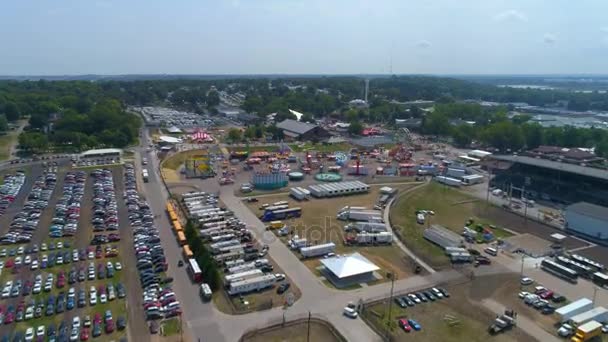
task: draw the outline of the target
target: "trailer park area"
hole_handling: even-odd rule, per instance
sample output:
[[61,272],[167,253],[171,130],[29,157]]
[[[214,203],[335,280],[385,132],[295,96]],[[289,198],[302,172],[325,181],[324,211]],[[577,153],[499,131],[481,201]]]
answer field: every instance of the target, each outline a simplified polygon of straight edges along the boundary
[[[363,207],[372,209],[381,195],[380,190],[381,186],[371,185],[369,192],[338,197],[320,198],[311,197],[307,200],[299,201],[290,196],[284,194],[260,197],[259,202],[247,203],[248,207],[260,218],[265,212],[263,205],[286,201],[288,208],[301,208],[301,216],[284,220],[277,222],[277,227],[273,227],[273,222],[268,222],[269,229],[281,239],[287,245],[291,239],[306,239],[306,244],[314,250],[315,246],[333,243],[336,247],[315,257],[302,258],[303,263],[316,275],[321,276],[319,268],[324,255],[331,253],[338,255],[348,255],[358,252],[382,270],[375,273],[381,277],[375,282],[382,282],[388,280],[383,276],[388,272],[392,272],[401,279],[413,274],[414,264],[395,244],[362,245],[348,244],[344,240],[353,234],[346,234],[344,227],[355,222],[337,219],[338,212],[345,207]],[[405,184],[391,185],[391,187],[400,191],[406,191],[417,184]],[[301,253],[295,250],[295,254],[301,257]],[[326,285],[331,286],[329,282],[325,281]],[[279,228],[286,225],[285,230]]]

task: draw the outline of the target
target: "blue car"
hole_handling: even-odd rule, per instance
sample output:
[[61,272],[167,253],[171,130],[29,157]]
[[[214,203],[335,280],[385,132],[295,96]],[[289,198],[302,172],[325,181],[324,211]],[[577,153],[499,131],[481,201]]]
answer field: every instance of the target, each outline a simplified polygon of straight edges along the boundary
[[416,331],[417,331],[421,330],[421,326],[416,320],[412,319],[408,319],[408,322],[411,327]]
[[66,305],[66,309],[69,310],[73,309],[75,305],[75,298],[73,297],[68,297]]

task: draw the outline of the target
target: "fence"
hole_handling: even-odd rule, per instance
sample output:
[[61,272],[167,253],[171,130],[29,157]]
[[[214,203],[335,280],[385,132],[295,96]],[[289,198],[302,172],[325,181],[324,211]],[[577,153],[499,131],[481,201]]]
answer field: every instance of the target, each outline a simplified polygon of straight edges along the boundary
[[277,319],[269,320],[264,324],[259,327],[253,328],[246,331],[239,340],[239,342],[244,342],[254,338],[258,335],[270,332],[277,329],[281,329],[294,326],[301,324],[317,324],[322,325],[330,331],[337,341],[342,342],[348,342],[328,321],[330,321],[324,316],[317,314],[310,313],[306,314],[288,315],[284,312],[282,319]]

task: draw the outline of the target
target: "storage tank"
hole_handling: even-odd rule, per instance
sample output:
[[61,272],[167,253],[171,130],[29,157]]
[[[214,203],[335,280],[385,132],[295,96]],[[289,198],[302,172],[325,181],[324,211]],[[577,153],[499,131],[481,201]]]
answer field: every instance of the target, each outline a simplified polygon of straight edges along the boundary
[[270,190],[277,189],[287,186],[288,182],[288,176],[284,173],[269,173],[255,172],[252,178],[252,183],[256,189],[266,190]]
[[287,174],[290,181],[300,181],[304,178],[304,174],[301,172],[293,171],[295,172],[290,172]]

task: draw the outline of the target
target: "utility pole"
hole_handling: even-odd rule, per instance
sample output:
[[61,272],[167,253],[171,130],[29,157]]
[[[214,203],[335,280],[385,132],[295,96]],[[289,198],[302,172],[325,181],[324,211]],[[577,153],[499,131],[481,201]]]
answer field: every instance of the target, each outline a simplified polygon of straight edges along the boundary
[[310,342],[310,329],[311,317],[311,313],[309,310],[308,315],[307,332],[307,342]]
[[520,279],[520,290],[523,286],[523,284],[521,282],[522,277],[523,279],[524,267],[525,254],[522,254],[521,261]]
[[593,291],[593,301],[592,299],[593,306],[595,306],[597,293],[598,289],[597,285],[596,287],[595,285],[593,288],[594,293]]

